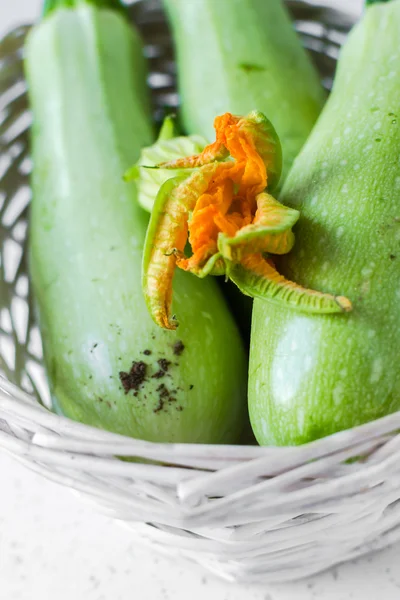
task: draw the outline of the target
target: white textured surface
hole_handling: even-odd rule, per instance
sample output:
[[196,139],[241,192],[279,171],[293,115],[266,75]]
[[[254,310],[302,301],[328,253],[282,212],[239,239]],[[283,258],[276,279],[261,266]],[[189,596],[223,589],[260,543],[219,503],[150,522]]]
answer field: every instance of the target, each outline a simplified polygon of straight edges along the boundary
[[0,452],[0,596],[2,600],[185,600],[204,600],[272,600],[397,600],[400,596],[399,547],[384,551],[375,556],[346,565],[318,577],[294,584],[264,588],[224,584],[200,573],[185,570],[165,560],[150,555],[148,551],[133,545],[130,533],[108,518],[100,516],[72,493],[26,470]]
[[[67,490],[48,482],[24,469],[4,455],[0,455],[0,598],[6,600],[33,600],[57,598],[57,600],[127,600],[131,598],[159,600],[164,599],[187,600],[189,594],[196,600],[207,596],[209,600],[311,600],[315,598],[322,600],[394,600],[400,598],[400,575],[398,569],[399,548],[388,550],[373,558],[366,559],[305,582],[268,589],[229,586],[194,573],[185,571],[134,546],[129,532],[96,513]],[[38,12],[39,0],[0,0],[0,34],[13,25],[31,20]],[[348,0],[343,4],[353,9],[361,3]]]

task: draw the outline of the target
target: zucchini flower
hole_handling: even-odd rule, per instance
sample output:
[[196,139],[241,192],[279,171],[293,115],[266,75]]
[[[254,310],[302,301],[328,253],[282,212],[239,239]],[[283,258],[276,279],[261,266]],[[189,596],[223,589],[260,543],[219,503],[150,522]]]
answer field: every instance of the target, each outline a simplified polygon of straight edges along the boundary
[[167,155],[174,147],[174,159],[145,164],[146,150],[140,162],[127,175],[128,179],[137,179],[140,199],[149,209],[148,196],[149,180],[158,189],[153,206],[144,248],[142,284],[147,305],[154,322],[167,329],[176,329],[177,321],[171,314],[173,276],[176,267],[202,278],[208,275],[223,275],[234,282],[244,294],[286,304],[308,312],[331,313],[351,310],[351,302],[345,298],[306,289],[280,275],[274,265],[272,256],[288,253],[294,245],[293,227],[299,218],[299,212],[282,204],[270,194],[279,182],[282,163],[280,142],[272,125],[262,113],[254,111],[244,118],[227,113],[215,119],[216,142],[203,147],[202,151],[176,158],[176,149],[186,141],[186,151],[189,146],[201,145],[201,140],[195,136],[165,140],[165,128],[161,139],[146,155],[156,160]]

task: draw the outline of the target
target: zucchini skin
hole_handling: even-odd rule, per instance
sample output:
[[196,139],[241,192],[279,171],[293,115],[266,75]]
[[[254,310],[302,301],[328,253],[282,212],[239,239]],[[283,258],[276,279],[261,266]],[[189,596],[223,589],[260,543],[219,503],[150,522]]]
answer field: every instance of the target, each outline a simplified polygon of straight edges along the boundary
[[400,79],[398,71],[398,41],[400,33],[400,2],[396,0],[387,4],[376,4],[368,8],[361,22],[355,27],[342,51],[333,92],[314,130],[291,170],[280,198],[286,204],[300,210],[301,218],[295,229],[297,243],[292,252],[278,261],[278,268],[283,274],[308,287],[349,297],[354,307],[350,314],[339,316],[320,316],[303,314],[256,300],[253,312],[249,382],[249,411],[254,434],[261,445],[292,445],[304,443],[384,416],[400,409],[400,370],[397,362],[400,352],[400,116]]
[[[123,173],[138,159],[140,148],[153,140],[145,81],[145,68],[140,40],[123,17],[114,11],[83,6],[73,10],[56,9],[30,34],[26,49],[26,67],[34,120],[32,142],[34,169],[30,232],[30,253],[31,275],[39,311],[45,356],[54,404],[59,412],[78,421],[126,435],[157,442],[229,443],[237,441],[246,420],[246,360],[239,335],[222,297],[213,281],[203,282],[179,272],[174,283],[174,301],[181,325],[176,333],[163,331],[154,324],[147,311],[141,288],[141,262],[148,217],[137,204],[135,186],[123,182]],[[119,374],[130,370],[133,361],[146,364],[146,379],[137,389],[125,394]],[[182,341],[184,348],[180,355],[173,349],[176,341]],[[170,361],[163,376],[158,360]]]
[[282,143],[284,164],[282,180],[307,138],[325,102],[325,94],[317,74],[299,40],[282,0],[163,0],[173,30],[178,66],[178,80],[182,102],[182,117],[187,133],[197,133],[213,140],[213,121],[215,116],[227,112],[244,115],[254,110],[262,111],[272,122]]

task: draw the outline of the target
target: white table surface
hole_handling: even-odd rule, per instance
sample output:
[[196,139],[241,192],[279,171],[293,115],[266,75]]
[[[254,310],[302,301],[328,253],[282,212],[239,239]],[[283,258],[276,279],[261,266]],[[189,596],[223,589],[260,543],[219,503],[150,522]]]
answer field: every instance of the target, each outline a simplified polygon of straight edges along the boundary
[[[376,555],[348,564],[320,576],[297,583],[266,588],[230,585],[203,574],[189,571],[158,557],[135,545],[129,532],[111,520],[98,514],[71,492],[30,472],[3,453],[0,453],[0,600],[175,600],[199,600],[207,596],[207,600],[388,600],[399,600],[400,594],[399,545]],[[38,15],[40,0],[0,0],[0,35],[13,26],[33,20]],[[344,0],[343,5],[356,12],[362,2],[358,0]]]

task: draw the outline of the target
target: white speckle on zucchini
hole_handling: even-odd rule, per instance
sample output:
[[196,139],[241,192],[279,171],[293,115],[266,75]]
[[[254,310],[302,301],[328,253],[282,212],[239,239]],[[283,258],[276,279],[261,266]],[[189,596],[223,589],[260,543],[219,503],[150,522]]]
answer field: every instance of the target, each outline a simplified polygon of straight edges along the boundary
[[263,418],[261,421],[261,425],[263,433],[266,437],[267,438],[271,440],[271,445],[275,444],[275,438],[268,424],[267,418]]
[[[272,388],[272,393],[274,397],[274,401],[280,404],[289,404],[298,392],[302,384],[303,379],[312,368],[316,358],[316,347],[318,334],[316,332],[315,323],[304,317],[300,316],[293,320],[285,333],[280,340],[277,347],[275,360],[271,370]],[[285,369],[283,370],[280,365],[282,356],[285,356]]]
[[343,383],[338,383],[334,388],[332,392],[332,394],[333,400],[336,405],[340,405],[342,403],[345,391],[345,389]]
[[299,430],[302,431],[304,427],[305,413],[304,408],[298,408],[297,411],[297,425]]
[[381,378],[383,373],[383,362],[382,358],[378,357],[373,361],[372,366],[370,381],[370,383],[374,383],[378,382]]
[[201,313],[203,317],[207,319],[212,320],[212,318],[210,314],[211,313],[205,312],[207,311],[202,311]]
[[328,271],[328,270],[330,267],[330,263],[327,261],[325,261],[322,265],[321,269],[323,272]]

